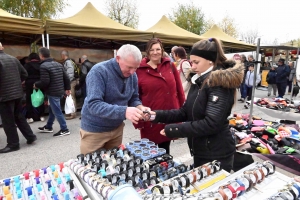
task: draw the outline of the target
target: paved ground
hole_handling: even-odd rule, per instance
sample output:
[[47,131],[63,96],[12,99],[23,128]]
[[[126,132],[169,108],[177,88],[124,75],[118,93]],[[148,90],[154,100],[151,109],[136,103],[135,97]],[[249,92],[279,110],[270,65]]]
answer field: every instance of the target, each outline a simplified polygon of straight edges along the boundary
[[[53,138],[52,134],[46,133],[37,133],[37,127],[42,126],[46,123],[42,122],[35,122],[30,125],[33,131],[36,132],[38,139],[36,143],[32,145],[27,145],[24,137],[20,134],[20,144],[21,150],[18,151],[0,155],[0,179],[2,179],[20,174],[25,172],[30,171],[54,164],[60,163],[76,157],[79,153],[79,146],[80,142],[79,135],[80,120],[77,118],[67,122],[68,126],[71,132],[71,135],[57,138]],[[186,142],[186,139],[180,139],[171,143],[171,154],[174,158],[184,162],[190,163],[191,159]],[[130,122],[127,120],[124,132],[123,144],[133,140],[140,139],[139,131],[135,130]],[[233,112],[244,113],[249,113],[249,109],[244,109],[242,103],[237,102],[233,109]],[[6,137],[2,128],[0,128],[0,149],[6,146]],[[274,120],[275,118],[270,117],[259,111],[254,110],[254,114],[262,117],[266,119]],[[256,97],[265,97],[267,92],[266,91],[256,90]],[[60,129],[56,121],[54,127],[54,131],[58,131]],[[285,174],[292,176],[292,174],[286,173]]]

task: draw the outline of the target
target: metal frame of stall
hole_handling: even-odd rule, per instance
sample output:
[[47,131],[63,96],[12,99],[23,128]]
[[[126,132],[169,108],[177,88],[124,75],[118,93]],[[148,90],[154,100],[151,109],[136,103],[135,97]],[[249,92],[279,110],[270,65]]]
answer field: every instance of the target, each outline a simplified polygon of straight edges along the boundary
[[[286,50],[286,54],[285,65],[288,61],[289,51],[292,50],[297,50],[295,66],[295,73],[292,80],[294,80],[295,77],[297,72],[297,68],[299,52],[300,48],[298,47],[285,46],[281,45],[265,46],[260,46],[260,38],[258,38],[257,42],[256,59],[254,73],[253,85],[257,85],[256,84],[258,64],[262,62],[256,60],[258,60],[259,53],[262,48],[264,49],[271,48],[272,48],[272,64],[274,64],[275,56],[275,51],[276,49],[281,50]],[[252,92],[250,107],[249,125],[251,125],[252,124],[253,108],[255,92],[255,87],[253,87]],[[294,84],[292,84],[292,88],[291,90],[293,91]],[[290,98],[292,101],[292,91],[291,94]],[[297,79],[296,80],[297,82]]]

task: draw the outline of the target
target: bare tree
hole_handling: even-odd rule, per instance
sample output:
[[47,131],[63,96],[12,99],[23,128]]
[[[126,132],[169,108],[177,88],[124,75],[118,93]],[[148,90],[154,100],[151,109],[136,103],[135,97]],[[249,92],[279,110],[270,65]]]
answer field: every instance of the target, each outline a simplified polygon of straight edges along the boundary
[[256,38],[258,38],[259,34],[258,30],[256,29],[252,30],[249,30],[245,32],[241,33],[241,36],[240,34],[241,39],[247,43],[251,44],[255,44]]
[[137,7],[136,0],[106,0],[106,4],[107,14],[110,18],[126,26],[133,28],[137,28],[138,26],[139,20],[139,16]]
[[278,37],[277,39],[276,37],[272,43],[274,45],[279,45]]

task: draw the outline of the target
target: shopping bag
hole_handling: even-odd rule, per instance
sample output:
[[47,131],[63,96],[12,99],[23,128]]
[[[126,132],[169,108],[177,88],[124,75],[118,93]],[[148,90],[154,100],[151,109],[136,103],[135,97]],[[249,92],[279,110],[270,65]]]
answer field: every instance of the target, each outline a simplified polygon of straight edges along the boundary
[[40,89],[36,90],[37,89],[34,89],[32,94],[31,95],[31,100],[33,107],[37,107],[41,106],[44,102],[44,95]]
[[65,114],[68,114],[75,113],[75,109],[74,102],[71,95],[70,95],[66,97],[65,107],[64,111],[65,109]]

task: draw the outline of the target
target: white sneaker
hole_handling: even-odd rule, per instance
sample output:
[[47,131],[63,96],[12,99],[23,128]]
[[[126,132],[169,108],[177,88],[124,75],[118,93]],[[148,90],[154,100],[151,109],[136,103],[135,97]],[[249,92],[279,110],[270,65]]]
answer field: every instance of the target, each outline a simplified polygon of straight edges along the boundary
[[27,123],[33,123],[35,121],[31,118],[28,118],[27,121]]
[[43,121],[41,122],[45,121],[45,118],[44,117],[40,117],[40,121]]

